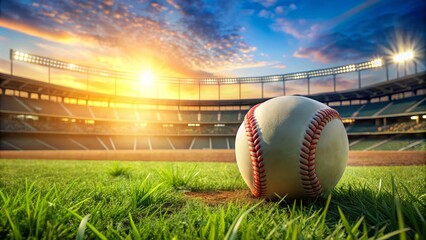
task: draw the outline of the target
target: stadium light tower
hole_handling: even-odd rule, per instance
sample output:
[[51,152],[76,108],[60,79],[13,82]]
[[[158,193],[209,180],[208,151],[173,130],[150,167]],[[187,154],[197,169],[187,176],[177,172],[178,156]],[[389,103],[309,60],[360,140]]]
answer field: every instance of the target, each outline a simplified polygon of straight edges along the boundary
[[[393,56],[393,60],[397,65],[397,78],[399,78],[399,64],[404,63],[404,74],[406,77],[407,73],[406,62],[414,59],[414,52],[411,50],[396,54]],[[415,68],[415,73],[417,73],[417,68],[416,63],[414,60]]]

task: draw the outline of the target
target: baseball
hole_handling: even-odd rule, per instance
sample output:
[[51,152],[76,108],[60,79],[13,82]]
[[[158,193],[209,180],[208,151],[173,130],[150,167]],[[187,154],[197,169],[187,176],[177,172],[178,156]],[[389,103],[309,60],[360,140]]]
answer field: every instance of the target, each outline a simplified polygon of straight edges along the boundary
[[239,170],[244,180],[255,197],[274,199],[278,197],[296,198],[317,196],[324,192],[334,188],[344,173],[348,157],[349,147],[347,134],[338,112],[324,104],[308,98],[296,96],[283,96],[268,100],[251,108],[247,114],[237,133],[235,147],[236,158]]

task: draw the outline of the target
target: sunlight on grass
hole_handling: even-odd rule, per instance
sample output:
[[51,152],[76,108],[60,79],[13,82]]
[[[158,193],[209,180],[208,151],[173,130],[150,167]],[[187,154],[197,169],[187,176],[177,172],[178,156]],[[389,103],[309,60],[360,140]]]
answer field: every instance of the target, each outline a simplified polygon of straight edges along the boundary
[[197,165],[194,165],[192,168],[188,169],[177,168],[176,166],[172,166],[171,168],[165,168],[158,171],[158,173],[163,180],[175,189],[177,190],[181,190],[188,189],[191,182],[196,180],[196,178],[199,173],[199,171],[197,171]]
[[1,160],[0,177],[0,239],[198,239],[393,239],[426,239],[425,173],[425,166],[391,167],[348,167],[340,183],[330,195],[314,199],[293,200],[284,198],[277,202],[259,200],[232,202],[225,199],[214,205],[185,196],[183,190],[210,191],[247,189],[234,163],[206,163],[124,162],[116,163],[97,161],[35,161]]
[[129,167],[124,166],[121,164],[117,162],[115,162],[113,166],[108,170],[108,174],[114,177],[118,177],[120,176],[124,177],[129,178],[131,173]]

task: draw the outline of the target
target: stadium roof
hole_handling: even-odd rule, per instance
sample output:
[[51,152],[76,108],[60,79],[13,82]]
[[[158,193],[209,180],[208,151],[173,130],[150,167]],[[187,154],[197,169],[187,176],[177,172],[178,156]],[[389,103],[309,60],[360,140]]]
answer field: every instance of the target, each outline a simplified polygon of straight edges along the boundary
[[[84,90],[67,87],[22,77],[10,75],[11,74],[0,73],[0,88],[54,96],[105,101],[111,101],[133,103],[138,103],[160,105],[174,105],[197,106],[220,106],[251,105],[267,100],[262,98],[254,99],[213,100],[190,100],[143,98],[133,97],[115,96],[110,94],[106,94],[93,92],[88,92]],[[413,91],[424,88],[425,85],[426,71],[388,81],[384,81],[357,89],[334,92],[330,92],[314,94],[307,96],[321,102],[328,102],[363,99],[367,100],[373,98],[380,97],[402,92]]]

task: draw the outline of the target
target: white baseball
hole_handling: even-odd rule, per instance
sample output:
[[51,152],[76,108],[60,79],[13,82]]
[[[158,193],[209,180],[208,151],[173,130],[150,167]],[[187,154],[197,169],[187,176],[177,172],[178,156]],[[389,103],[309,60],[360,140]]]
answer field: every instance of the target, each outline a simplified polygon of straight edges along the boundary
[[236,158],[240,173],[254,196],[273,199],[279,196],[293,198],[318,196],[323,192],[333,189],[344,173],[348,157],[349,147],[347,134],[339,114],[333,109],[324,104],[308,98],[296,96],[283,96],[268,100],[251,108],[247,114],[237,133],[235,146]]

